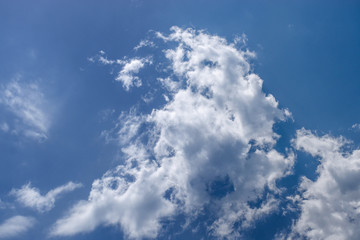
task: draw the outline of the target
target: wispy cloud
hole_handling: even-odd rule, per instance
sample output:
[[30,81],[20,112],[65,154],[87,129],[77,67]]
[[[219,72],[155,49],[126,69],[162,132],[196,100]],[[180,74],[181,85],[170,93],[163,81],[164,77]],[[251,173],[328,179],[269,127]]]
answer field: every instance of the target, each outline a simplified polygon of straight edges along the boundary
[[4,209],[6,205],[0,198],[0,209]]
[[82,186],[82,184],[70,182],[66,184],[49,191],[46,195],[41,195],[39,189],[35,188],[36,187],[31,187],[30,183],[21,187],[20,189],[14,189],[9,193],[17,198],[15,199],[22,204],[27,207],[32,208],[40,212],[45,212],[51,210],[55,206],[55,202],[57,198],[61,195],[65,193],[70,192]]
[[352,129],[356,131],[359,131],[360,129],[360,124],[358,123],[356,123],[352,125]]
[[8,132],[9,131],[9,127],[7,123],[5,122],[4,122],[0,124],[0,129],[4,132]]
[[31,217],[19,216],[14,216],[4,221],[0,226],[0,238],[6,238],[15,237],[24,233],[34,226],[35,222],[35,219]]
[[136,51],[140,49],[140,48],[147,47],[155,47],[155,46],[154,42],[151,41],[147,39],[145,40],[140,41],[140,42],[136,47],[135,45],[134,50],[136,50]]
[[[262,79],[251,71],[249,60],[255,54],[247,50],[240,50],[223,38],[198,31],[173,27],[171,35],[156,34],[166,42],[163,51],[167,59],[156,66],[163,66],[159,71],[160,79],[164,94],[168,95],[168,102],[162,107],[155,109],[148,115],[138,115],[133,111],[126,117],[119,118],[119,128],[115,128],[126,163],[108,172],[100,179],[94,181],[88,200],[81,201],[72,208],[64,218],[58,220],[53,227],[52,235],[71,235],[94,230],[99,225],[120,225],[126,234],[131,238],[157,237],[162,227],[162,220],[170,218],[180,213],[184,214],[189,220],[196,219],[203,209],[210,205],[213,210],[214,221],[208,224],[212,234],[220,238],[237,237],[239,230],[250,227],[256,222],[277,209],[278,201],[272,196],[281,193],[275,182],[291,172],[294,156],[291,152],[284,154],[279,153],[274,147],[279,136],[273,131],[273,126],[276,121],[285,121],[290,112],[278,108],[278,104],[273,96],[262,91]],[[126,89],[131,86],[133,73],[137,73],[144,65],[143,58],[134,58],[125,64],[119,75]],[[268,193],[259,206],[250,203],[263,196],[266,188]],[[227,187],[219,189],[219,185]],[[171,47],[167,48],[167,42]]]
[[7,131],[11,130],[12,133],[21,134],[39,140],[47,139],[48,131],[50,124],[50,117],[45,109],[48,107],[44,98],[44,95],[36,82],[28,83],[15,79],[6,84],[1,86],[0,93],[0,104],[5,110],[10,112],[15,116],[9,127],[9,123],[2,124],[1,128],[3,131]]

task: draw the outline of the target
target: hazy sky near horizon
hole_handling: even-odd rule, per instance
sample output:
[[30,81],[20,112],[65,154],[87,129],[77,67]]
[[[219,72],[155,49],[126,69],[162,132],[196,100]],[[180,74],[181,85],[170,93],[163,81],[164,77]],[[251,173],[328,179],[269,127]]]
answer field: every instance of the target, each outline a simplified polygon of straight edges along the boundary
[[129,1],[20,1],[0,1],[0,139],[0,239],[358,239],[360,220],[360,110],[357,104],[360,100],[360,4],[356,1],[188,1],[133,0]]

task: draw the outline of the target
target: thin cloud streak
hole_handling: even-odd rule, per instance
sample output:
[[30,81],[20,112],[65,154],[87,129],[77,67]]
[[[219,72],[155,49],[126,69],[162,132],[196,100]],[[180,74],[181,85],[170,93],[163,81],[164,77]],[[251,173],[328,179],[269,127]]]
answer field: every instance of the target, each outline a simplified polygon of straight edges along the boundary
[[[48,106],[41,90],[37,83],[26,83],[17,79],[16,79],[9,82],[8,84],[1,86],[0,95],[0,104],[5,108],[3,109],[13,114],[15,118],[11,125],[11,132],[15,134],[21,134],[27,137],[42,141],[48,138],[48,131],[51,124],[50,116],[46,110]],[[2,131],[9,131],[10,129],[8,124],[2,124]]]

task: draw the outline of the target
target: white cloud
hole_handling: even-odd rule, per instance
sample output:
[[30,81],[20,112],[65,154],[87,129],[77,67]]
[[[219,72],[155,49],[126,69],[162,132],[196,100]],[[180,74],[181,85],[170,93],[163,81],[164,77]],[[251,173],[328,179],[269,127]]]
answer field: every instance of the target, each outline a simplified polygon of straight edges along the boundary
[[[112,65],[114,64],[123,66],[122,68],[118,73],[115,80],[122,82],[123,86],[126,91],[130,90],[132,86],[139,87],[142,85],[142,81],[137,75],[142,68],[144,68],[146,64],[151,65],[152,61],[150,57],[139,58],[127,59],[122,60],[120,59],[112,60],[114,59],[108,59],[105,52],[101,50],[98,54],[87,59],[91,62],[99,61],[98,62],[104,65]],[[142,47],[146,45],[142,45]]]
[[300,202],[301,214],[293,228],[293,234],[288,238],[293,238],[306,237],[310,239],[322,239],[351,240],[360,239],[360,156],[360,150],[358,149],[350,152],[343,150],[344,145],[350,142],[343,138],[336,138],[326,135],[320,137],[305,129],[297,130],[297,135],[294,144],[296,148],[309,153],[313,156],[319,158],[320,163],[317,169],[318,176],[316,180],[312,181],[304,176],[300,188],[302,199]]
[[14,237],[20,235],[24,233],[34,226],[35,222],[35,219],[31,217],[19,216],[15,216],[8,219],[0,225],[0,238],[7,238]]
[[352,125],[352,129],[355,130],[360,130],[360,124],[358,123],[356,123]]
[[[88,200],[79,202],[61,219],[56,222],[52,230],[52,235],[70,235],[94,230],[99,225],[120,225],[127,236],[133,238],[156,237],[162,229],[161,220],[183,213],[191,220],[207,206],[211,205],[217,220],[208,226],[213,235],[221,237],[237,237],[237,231],[249,227],[257,220],[276,210],[278,203],[273,196],[281,192],[276,186],[276,181],[290,173],[295,158],[290,151],[287,157],[273,149],[279,136],[273,131],[274,122],[287,119],[288,111],[279,109],[277,101],[272,95],[266,95],[262,90],[262,80],[255,74],[250,73],[249,58],[255,56],[250,51],[236,49],[235,45],[222,38],[193,30],[173,27],[171,35],[156,34],[161,38],[178,46],[163,51],[171,64],[163,69],[169,73],[169,77],[161,78],[166,93],[171,96],[165,107],[154,109],[150,115],[138,115],[133,111],[127,116],[121,115],[120,123],[114,128],[127,161],[94,182]],[[144,65],[139,62],[135,64],[132,59],[124,68],[124,73],[137,71]],[[269,189],[266,197],[260,206],[255,207],[248,203],[260,199],[265,191],[265,187]],[[234,223],[240,223],[238,229],[234,229]],[[224,184],[225,188],[217,187]]]
[[147,40],[141,40],[139,44],[136,46],[134,48],[135,51],[139,50],[140,48],[147,47],[154,47],[155,45],[152,41],[145,39]]
[[4,201],[0,199],[0,209],[15,209],[15,207],[13,203],[5,202]]
[[129,90],[132,86],[140,87],[142,84],[141,79],[137,76],[136,75],[145,65],[146,64],[152,64],[151,60],[148,58],[135,58],[127,61],[126,60],[122,69],[118,74],[116,78],[117,81],[121,81],[125,90]]
[[[93,230],[101,224],[110,225],[116,225],[120,222],[126,232],[132,237],[141,237],[145,236],[152,237],[156,237],[157,231],[160,227],[159,218],[170,214],[174,211],[169,201],[158,197],[162,189],[154,185],[148,188],[148,184],[143,181],[154,181],[158,182],[157,176],[153,174],[155,166],[147,166],[149,169],[142,169],[141,175],[142,181],[132,184],[132,186],[120,177],[113,176],[111,171],[101,179],[94,181],[92,189],[88,201],[83,201],[74,206],[67,217],[59,220],[52,231],[52,235],[72,235],[81,232],[88,232]],[[127,191],[129,188],[134,190]]]
[[[15,115],[15,120],[14,118],[12,133],[18,134],[20,133],[26,136],[39,140],[43,140],[47,138],[48,130],[50,126],[50,118],[48,112],[44,110],[47,108],[43,93],[37,83],[26,83],[16,79],[11,81],[6,85],[1,86],[0,93],[0,105],[3,105],[5,109],[9,111]],[[5,130],[10,128],[7,124],[1,127]]]
[[88,60],[89,61],[93,63],[95,63],[97,61],[102,64],[105,65],[110,65],[120,63],[117,61],[122,61],[120,60],[116,60],[108,59],[105,52],[102,49],[101,51],[100,49],[99,54],[98,54],[92,57],[89,57]]
[[17,201],[27,207],[32,208],[40,212],[45,212],[51,210],[55,206],[55,202],[58,197],[66,192],[70,192],[82,186],[81,184],[77,183],[70,182],[66,184],[49,191],[46,195],[41,195],[39,189],[35,188],[36,187],[31,187],[30,183],[21,187],[20,189],[13,189],[10,194],[15,196]]
[[157,79],[163,86],[164,87],[170,92],[173,93],[173,92],[177,92],[181,86],[180,83],[181,82],[174,81],[169,77],[165,78],[157,78]]

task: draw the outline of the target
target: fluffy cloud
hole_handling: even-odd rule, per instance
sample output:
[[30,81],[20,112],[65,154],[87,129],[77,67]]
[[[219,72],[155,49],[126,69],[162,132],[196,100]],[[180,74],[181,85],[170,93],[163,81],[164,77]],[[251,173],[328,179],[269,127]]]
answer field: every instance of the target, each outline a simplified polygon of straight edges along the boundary
[[[139,87],[142,85],[142,81],[137,75],[141,69],[145,67],[145,65],[151,65],[152,61],[150,57],[140,58],[126,59],[117,59],[115,60],[107,58],[105,52],[101,50],[96,56],[87,59],[91,62],[99,61],[98,62],[104,65],[121,65],[122,67],[120,71],[119,71],[115,80],[122,82],[124,88],[127,92],[132,86]],[[141,47],[148,46],[152,45],[149,43],[141,42],[137,49]]]
[[[44,99],[44,96],[39,87],[36,83],[26,83],[16,79],[11,81],[6,85],[1,86],[0,93],[0,104],[8,111],[15,115],[15,120],[14,118],[12,133],[18,134],[20,133],[26,136],[39,140],[43,140],[47,138],[48,130],[50,126],[50,120],[49,116],[45,110],[46,108],[46,103]],[[10,127],[5,122],[1,126],[2,131],[9,131]]]
[[30,183],[21,187],[20,189],[13,189],[10,194],[15,196],[17,201],[27,207],[32,208],[40,212],[45,212],[50,210],[54,207],[56,199],[61,195],[65,193],[70,192],[82,186],[83,185],[76,183],[70,182],[66,184],[49,191],[46,195],[41,195],[39,189],[35,188],[36,187],[31,187]]
[[8,219],[0,225],[0,238],[5,238],[14,237],[24,233],[30,229],[35,223],[35,219],[31,217],[19,216],[15,216]]
[[[286,120],[289,114],[286,110],[279,109],[278,104],[273,96],[262,91],[262,79],[251,71],[250,60],[255,54],[247,50],[240,50],[223,38],[192,30],[173,27],[171,35],[156,34],[172,47],[164,50],[168,65],[163,68],[161,73],[167,72],[168,76],[158,78],[168,101],[163,107],[153,110],[151,114],[141,115],[132,110],[129,114],[121,117],[115,131],[124,155],[125,163],[108,172],[100,179],[94,181],[88,200],[79,202],[61,219],[56,222],[52,230],[52,235],[72,235],[78,233],[91,231],[100,225],[120,225],[127,236],[131,238],[156,237],[162,229],[161,221],[183,213],[190,219],[194,219],[206,207],[211,205],[217,219],[208,226],[213,235],[221,237],[237,237],[239,230],[252,226],[253,222],[274,211],[279,206],[273,195],[281,193],[275,182],[290,173],[295,158],[290,151],[286,156],[276,151],[274,147],[279,136],[273,131],[273,126],[276,121]],[[122,70],[125,77],[128,72],[135,73],[145,65],[138,58],[137,62],[129,61]],[[261,206],[254,206],[251,202],[262,200]],[[123,84],[127,90],[131,84]],[[236,222],[239,227],[234,228]]]
[[346,151],[344,148],[348,142],[345,138],[335,138],[328,135],[320,137],[305,129],[297,130],[297,135],[294,144],[296,148],[306,152],[319,159],[320,163],[317,169],[318,177],[314,182],[304,176],[300,188],[302,200],[300,200],[301,214],[293,228],[293,232],[290,238],[295,238],[306,237],[310,239],[322,239],[351,240],[360,239],[360,155],[360,150]]
[[118,74],[116,78],[117,81],[121,81],[125,89],[128,90],[133,86],[140,87],[142,84],[141,79],[137,76],[136,75],[145,65],[146,64],[150,64],[153,62],[148,58],[136,58],[123,62],[124,65],[122,69]]

